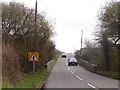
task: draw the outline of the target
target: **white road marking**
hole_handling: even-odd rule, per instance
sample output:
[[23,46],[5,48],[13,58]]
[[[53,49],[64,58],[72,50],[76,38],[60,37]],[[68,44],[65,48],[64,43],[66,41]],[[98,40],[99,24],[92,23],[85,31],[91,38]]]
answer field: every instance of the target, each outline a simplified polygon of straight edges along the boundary
[[71,71],[69,71],[73,74],[75,74]]
[[[75,77],[82,81],[83,79],[75,75]],[[69,69],[71,68],[67,67],[69,71],[73,74],[75,74]]]
[[94,86],[89,83],[88,82],[88,86],[89,86],[97,90],[100,90],[98,89]]
[[83,79],[78,76],[74,76],[77,78],[82,81]]
[[67,69],[70,71],[70,68]]
[[[88,83],[88,87],[89,86],[97,90],[100,90],[91,84],[89,83]],[[75,76],[75,77],[82,81],[83,79],[76,75]],[[70,72],[74,75],[74,74],[70,69],[68,66],[66,66]]]

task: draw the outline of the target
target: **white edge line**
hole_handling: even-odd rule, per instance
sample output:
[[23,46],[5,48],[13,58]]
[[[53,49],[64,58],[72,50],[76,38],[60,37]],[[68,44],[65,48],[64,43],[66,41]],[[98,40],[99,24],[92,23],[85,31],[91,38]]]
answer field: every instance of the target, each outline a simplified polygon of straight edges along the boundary
[[89,86],[97,90],[99,90],[97,88],[89,83],[88,84]]
[[82,81],[83,79],[77,76],[74,76],[77,78]]

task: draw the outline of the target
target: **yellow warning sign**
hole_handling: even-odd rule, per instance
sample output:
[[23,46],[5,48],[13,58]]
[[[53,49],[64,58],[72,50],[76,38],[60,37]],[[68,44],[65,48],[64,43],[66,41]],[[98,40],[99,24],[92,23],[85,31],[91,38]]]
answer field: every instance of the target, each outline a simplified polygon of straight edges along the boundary
[[28,61],[33,62],[38,62],[39,60],[39,52],[28,52]]

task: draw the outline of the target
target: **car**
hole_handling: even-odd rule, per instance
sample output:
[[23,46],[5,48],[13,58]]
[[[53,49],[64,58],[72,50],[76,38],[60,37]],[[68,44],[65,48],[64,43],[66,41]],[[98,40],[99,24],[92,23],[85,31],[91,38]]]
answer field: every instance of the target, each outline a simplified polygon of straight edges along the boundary
[[60,56],[63,58],[64,58],[68,57],[65,55]]
[[68,66],[74,65],[77,66],[78,64],[77,60],[75,59],[77,58],[70,58],[68,61]]

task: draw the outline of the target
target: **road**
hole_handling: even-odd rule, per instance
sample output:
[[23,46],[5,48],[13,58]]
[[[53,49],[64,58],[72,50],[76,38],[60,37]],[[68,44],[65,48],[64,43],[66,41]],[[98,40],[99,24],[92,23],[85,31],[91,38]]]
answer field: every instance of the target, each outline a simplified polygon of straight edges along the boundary
[[68,55],[70,54],[66,55],[69,57],[65,58],[59,58],[58,61],[57,61],[55,66],[54,66],[48,79],[46,82],[46,88],[80,88],[78,89],[88,88],[88,90],[106,90],[106,88],[109,88],[109,90],[119,90],[117,89],[118,87],[118,80],[113,79],[109,78],[99,75],[98,75],[94,73],[92,73],[88,71],[82,67],[78,65],[79,66],[68,66],[67,62],[68,58],[73,57],[75,56],[73,55]]

